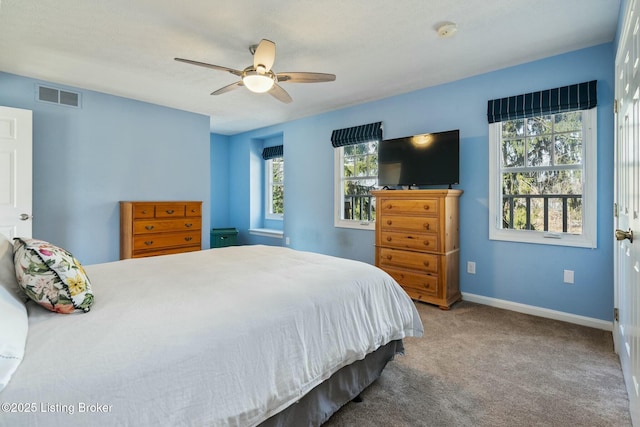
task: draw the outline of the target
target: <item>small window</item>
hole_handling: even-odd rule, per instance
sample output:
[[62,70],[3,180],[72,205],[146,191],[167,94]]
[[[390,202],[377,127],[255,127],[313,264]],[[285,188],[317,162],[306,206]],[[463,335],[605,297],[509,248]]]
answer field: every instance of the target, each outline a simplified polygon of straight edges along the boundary
[[283,219],[284,213],[284,161],[283,157],[275,157],[265,161],[265,179],[266,185],[265,194],[266,204],[265,211],[267,219]]
[[596,123],[597,107],[592,109],[550,114],[541,114],[530,117],[494,122],[489,125],[490,154],[490,239],[585,247],[596,247]]
[[331,143],[334,148],[335,158],[334,180],[335,184],[335,215],[334,219],[336,227],[341,227],[365,229],[373,229],[375,222],[375,199],[371,192],[377,187],[378,177],[378,147],[383,138],[383,129],[382,122],[374,122],[368,124],[333,130],[331,137]]
[[378,163],[378,140],[335,148],[336,193],[336,226],[367,229],[372,228],[375,220],[375,199],[371,193],[377,187]]

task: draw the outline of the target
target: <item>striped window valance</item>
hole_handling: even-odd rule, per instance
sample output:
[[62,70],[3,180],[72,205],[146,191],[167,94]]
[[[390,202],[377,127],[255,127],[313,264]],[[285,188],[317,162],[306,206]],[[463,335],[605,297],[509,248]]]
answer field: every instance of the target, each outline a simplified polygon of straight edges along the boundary
[[336,130],[332,131],[331,140],[333,147],[340,147],[378,140],[378,141],[382,140],[383,131],[382,128],[382,122],[376,122],[374,123]]
[[487,117],[490,123],[555,113],[590,109],[597,106],[597,93],[596,89],[597,81],[593,81],[567,86],[488,101]]
[[267,160],[280,157],[283,157],[283,145],[278,145],[276,146],[266,147],[263,149],[262,156],[264,160]]

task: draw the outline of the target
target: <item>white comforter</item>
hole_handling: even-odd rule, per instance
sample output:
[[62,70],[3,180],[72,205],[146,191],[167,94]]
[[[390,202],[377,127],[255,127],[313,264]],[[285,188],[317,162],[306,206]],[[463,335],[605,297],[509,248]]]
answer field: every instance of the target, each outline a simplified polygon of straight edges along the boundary
[[2,426],[193,425],[254,426],[293,403],[340,368],[361,358],[389,341],[423,334],[423,328],[413,302],[385,272],[365,263],[277,247],[241,246],[87,266],[96,300],[91,312],[68,315],[51,313],[29,302],[30,327],[24,360],[0,398]]

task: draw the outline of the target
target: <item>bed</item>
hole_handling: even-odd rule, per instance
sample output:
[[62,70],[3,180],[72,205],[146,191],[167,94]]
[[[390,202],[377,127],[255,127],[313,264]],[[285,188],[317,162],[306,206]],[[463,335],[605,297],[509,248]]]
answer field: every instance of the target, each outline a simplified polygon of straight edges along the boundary
[[402,338],[422,335],[423,327],[414,304],[396,282],[382,270],[365,263],[279,247],[255,245],[230,247],[85,266],[95,300],[88,313],[54,314],[31,301],[25,303],[28,314],[28,330],[24,355],[0,395],[0,426],[172,425],[249,426],[319,425],[376,379],[388,361],[403,351]]

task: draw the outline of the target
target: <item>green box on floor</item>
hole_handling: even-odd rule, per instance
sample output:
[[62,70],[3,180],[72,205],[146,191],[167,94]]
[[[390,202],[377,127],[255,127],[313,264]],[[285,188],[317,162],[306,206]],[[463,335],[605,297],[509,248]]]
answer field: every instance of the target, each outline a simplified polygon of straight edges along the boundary
[[235,228],[213,228],[211,231],[210,240],[210,244],[211,248],[215,248],[231,246],[237,245],[237,240],[238,230]]

